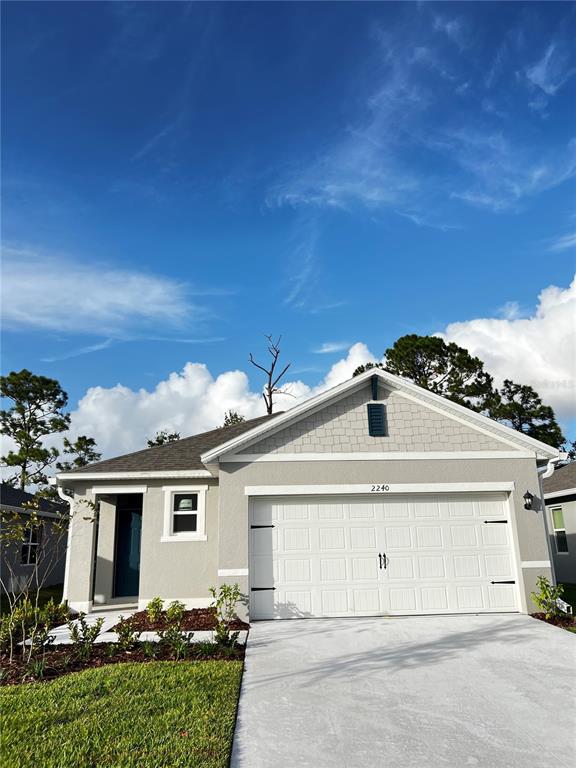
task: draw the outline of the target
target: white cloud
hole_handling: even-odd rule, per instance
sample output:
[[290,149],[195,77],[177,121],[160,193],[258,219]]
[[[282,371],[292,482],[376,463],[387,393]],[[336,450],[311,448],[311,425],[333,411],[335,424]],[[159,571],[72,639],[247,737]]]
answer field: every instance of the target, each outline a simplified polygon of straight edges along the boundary
[[325,342],[320,345],[312,349],[312,352],[316,354],[330,354],[343,351],[350,346],[349,342]]
[[572,76],[576,71],[574,68],[569,68],[569,56],[566,50],[556,42],[552,42],[540,60],[525,70],[526,77],[530,84],[544,92],[548,96],[553,96]]
[[576,232],[559,237],[554,243],[550,244],[549,250],[556,252],[567,250],[576,247]]
[[192,319],[199,319],[206,314],[203,309],[191,303],[188,298],[189,288],[183,284],[165,277],[93,263],[83,263],[59,256],[47,255],[38,251],[7,246],[3,248],[2,285],[3,320],[6,328],[15,329],[32,328],[73,333],[85,333],[116,338],[137,327],[166,328],[179,329]]
[[499,384],[505,378],[533,386],[541,396],[544,402],[553,406],[559,418],[563,420],[573,419],[576,415],[576,277],[569,288],[563,289],[552,285],[541,292],[535,312],[530,317],[518,317],[513,314],[501,319],[481,318],[449,324],[441,336],[464,347],[485,362],[486,367]]
[[[222,425],[225,411],[234,409],[249,419],[263,414],[265,410],[261,393],[251,390],[247,375],[240,371],[228,371],[214,378],[204,364],[188,362],[180,373],[172,373],[151,391],[143,389],[136,390],[120,385],[111,388],[93,387],[88,390],[72,414],[71,435],[87,434],[95,438],[100,451],[107,457],[145,448],[147,439],[163,428],[180,432],[183,437]],[[351,346],[346,357],[337,362],[317,385],[311,387],[301,381],[290,382],[285,388],[291,394],[277,397],[277,410],[284,410],[351,377],[355,367],[375,359],[365,344],[358,343]]]

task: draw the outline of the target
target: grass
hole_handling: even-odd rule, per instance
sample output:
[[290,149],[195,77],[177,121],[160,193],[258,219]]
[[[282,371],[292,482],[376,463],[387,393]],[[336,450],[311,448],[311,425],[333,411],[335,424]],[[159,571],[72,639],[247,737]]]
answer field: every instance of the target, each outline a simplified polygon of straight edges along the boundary
[[119,664],[67,675],[52,682],[5,687],[0,691],[1,731],[0,766],[24,768],[165,768],[225,768],[229,762],[243,662],[204,661],[200,662],[156,662],[145,664]]

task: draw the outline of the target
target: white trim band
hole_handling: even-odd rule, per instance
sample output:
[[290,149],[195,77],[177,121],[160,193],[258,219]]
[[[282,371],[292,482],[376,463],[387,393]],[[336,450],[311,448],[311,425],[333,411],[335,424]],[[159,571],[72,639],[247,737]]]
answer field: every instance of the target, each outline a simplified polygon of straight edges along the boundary
[[95,486],[90,489],[90,491],[93,495],[112,494],[143,494],[147,492],[147,486],[145,485],[136,486],[124,485],[112,485],[108,486]]
[[207,470],[166,470],[164,471],[143,471],[121,472],[89,472],[63,473],[56,476],[57,480],[72,480],[76,481],[91,480],[91,481],[98,480],[104,481],[115,480],[150,479],[173,479],[180,478],[187,479],[208,478],[213,477],[212,473]]
[[249,568],[238,568],[236,569],[218,569],[218,576],[249,576]]
[[544,493],[544,500],[559,498],[565,496],[576,494],[576,488],[569,488],[564,490],[548,493]]
[[518,459],[535,458],[535,453],[523,450],[515,451],[463,451],[441,452],[437,451],[421,452],[366,452],[344,453],[287,453],[265,454],[233,454],[222,457],[221,464],[229,462],[240,463],[283,462],[340,461],[383,461],[406,460],[458,460],[481,459]]
[[374,496],[384,496],[392,494],[421,493],[489,492],[509,492],[514,490],[514,482],[481,482],[459,483],[410,483],[388,484],[382,482],[371,484],[329,485],[245,486],[245,496],[275,496],[304,495],[308,496],[362,494]]
[[540,568],[551,567],[550,561],[546,561],[521,561],[521,568]]

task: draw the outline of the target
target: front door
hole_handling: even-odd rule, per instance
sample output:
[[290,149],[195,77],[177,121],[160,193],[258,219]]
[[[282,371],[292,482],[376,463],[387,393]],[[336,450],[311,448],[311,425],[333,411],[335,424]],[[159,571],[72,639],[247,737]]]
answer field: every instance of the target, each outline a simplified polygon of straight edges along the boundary
[[139,595],[140,546],[142,518],[142,494],[123,494],[117,496],[116,517],[115,577],[115,586],[114,593],[115,597],[133,597]]

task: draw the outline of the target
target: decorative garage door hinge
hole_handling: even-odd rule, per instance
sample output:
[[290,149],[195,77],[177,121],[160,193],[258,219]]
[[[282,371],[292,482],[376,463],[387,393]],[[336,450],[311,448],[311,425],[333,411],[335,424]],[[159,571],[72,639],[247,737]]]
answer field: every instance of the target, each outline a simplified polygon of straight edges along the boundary
[[484,520],[484,523],[487,524],[505,524],[509,521],[505,520]]
[[251,588],[251,591],[275,591],[275,588],[273,587],[255,587]]
[[272,525],[251,525],[251,529],[274,528],[276,526]]
[[513,580],[504,580],[500,581],[491,581],[490,583],[494,585],[495,584],[513,584],[517,583]]

